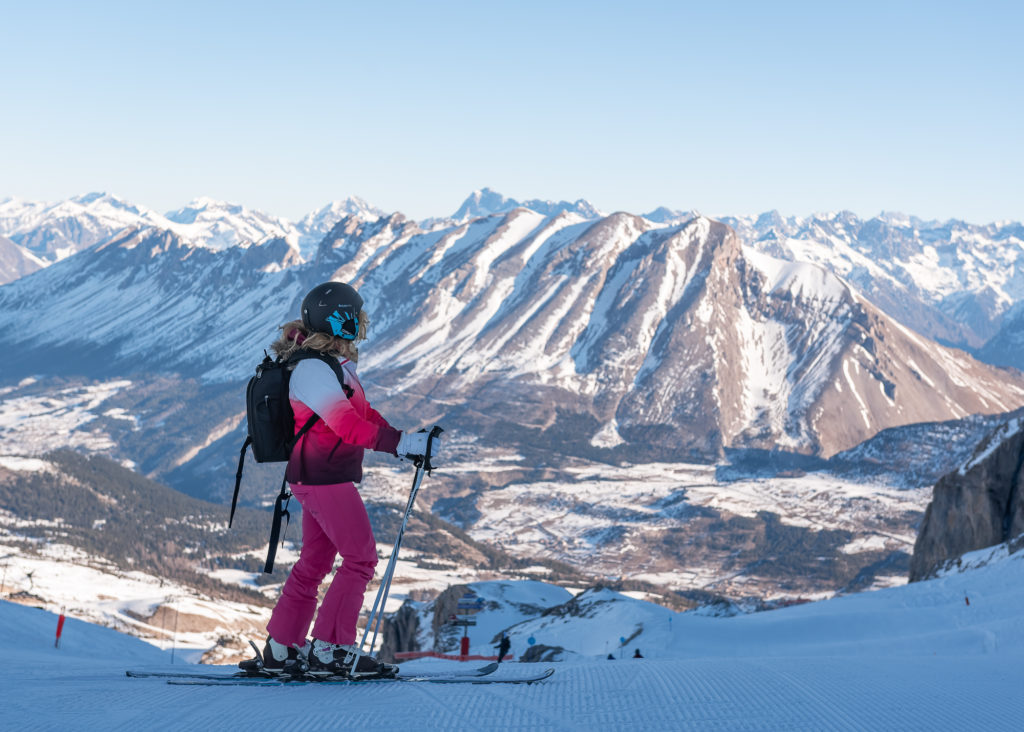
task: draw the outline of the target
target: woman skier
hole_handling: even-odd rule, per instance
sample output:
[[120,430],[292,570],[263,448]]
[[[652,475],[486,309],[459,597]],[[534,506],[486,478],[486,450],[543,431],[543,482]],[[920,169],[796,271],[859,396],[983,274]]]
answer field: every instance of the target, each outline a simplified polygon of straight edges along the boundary
[[[356,626],[367,584],[372,579],[377,561],[376,544],[366,509],[355,485],[362,479],[362,459],[365,448],[406,457],[422,457],[427,448],[427,432],[399,432],[371,407],[356,374],[357,344],[366,337],[369,320],[358,292],[348,284],[327,281],[311,290],[302,302],[301,320],[286,323],[272,348],[280,359],[295,361],[290,378],[289,397],[298,434],[314,414],[320,417],[292,448],[285,476],[292,493],[302,506],[302,545],[300,555],[288,576],[267,627],[268,637],[262,654],[265,672],[284,673],[286,665],[307,666],[312,675],[374,676],[387,672],[388,668],[371,655],[360,652],[356,642]],[[317,590],[339,554],[343,558],[317,613]],[[259,668],[256,660],[240,662],[241,669],[252,672]],[[338,360],[341,369],[333,368],[322,356]],[[311,643],[305,637],[315,614]],[[431,444],[432,456],[438,454],[437,438]]]

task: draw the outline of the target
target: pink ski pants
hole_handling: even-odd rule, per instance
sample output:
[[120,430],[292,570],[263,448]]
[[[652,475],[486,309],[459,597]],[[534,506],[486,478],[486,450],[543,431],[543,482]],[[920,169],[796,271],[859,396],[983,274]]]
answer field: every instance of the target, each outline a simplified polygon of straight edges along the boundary
[[320,607],[312,633],[313,638],[336,644],[354,644],[356,637],[356,626],[366,587],[373,576],[377,561],[375,540],[365,506],[353,482],[318,486],[290,485],[291,491],[302,507],[302,545],[299,559],[291,570],[267,627],[270,636],[284,645],[303,645],[316,609],[319,586],[331,569],[338,554],[343,560],[334,577]]

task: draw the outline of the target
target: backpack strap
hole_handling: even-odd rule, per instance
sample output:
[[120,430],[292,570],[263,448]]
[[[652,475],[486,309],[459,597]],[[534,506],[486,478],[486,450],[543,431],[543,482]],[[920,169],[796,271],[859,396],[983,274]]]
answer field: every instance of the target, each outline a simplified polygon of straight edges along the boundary
[[307,433],[320,418],[316,413],[313,413],[303,426],[287,444],[289,454],[301,438],[303,436]]
[[[286,363],[291,369],[299,362],[306,359],[315,358],[322,361],[332,368],[347,398],[352,398],[353,390],[345,383],[343,370],[340,363],[336,359],[316,351],[300,350],[289,357]],[[303,426],[287,444],[289,454],[303,436],[313,427],[320,417],[314,412]]]
[[235,514],[244,464],[245,452],[248,447],[252,442],[252,437],[248,435],[241,449],[238,464],[229,520],[229,528],[231,528],[234,514]]
[[301,349],[288,357],[287,364],[292,367],[300,361],[310,359],[316,359],[320,360],[329,366],[335,374],[347,398],[351,399],[353,395],[353,390],[345,381],[344,371],[341,365],[337,359],[317,351],[305,350]]
[[275,501],[274,513],[266,563],[263,572],[270,575],[273,570],[277,547],[281,537],[281,521],[284,517],[286,528],[290,520],[290,513],[288,507],[292,494],[288,491],[286,479],[284,479],[278,496]]

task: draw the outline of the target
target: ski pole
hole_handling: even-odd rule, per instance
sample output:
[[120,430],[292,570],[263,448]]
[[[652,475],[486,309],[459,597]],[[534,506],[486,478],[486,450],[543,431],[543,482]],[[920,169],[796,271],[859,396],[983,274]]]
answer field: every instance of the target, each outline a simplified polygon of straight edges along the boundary
[[404,534],[404,529],[412,510],[413,503],[422,479],[423,472],[418,466],[414,483],[403,519],[388,565],[382,578],[378,593],[360,644],[361,650],[365,648],[366,638],[373,627],[373,638],[370,642],[369,650],[372,651],[375,644],[378,632],[383,619],[384,608],[397,562],[398,551]]
[[432,443],[443,431],[440,426],[435,425],[429,432],[425,453],[421,460],[416,461],[416,473],[407,505],[390,558],[360,643],[360,650],[364,652],[371,627],[375,627],[369,648],[372,652],[383,619],[384,609],[397,562],[397,558],[407,523],[411,515],[414,504],[424,473],[429,473],[433,467],[430,462],[430,457],[432,450]]
[[[389,585],[389,578],[392,576],[397,559],[397,550],[401,540],[401,532],[390,557],[385,571],[382,577],[378,592],[365,629],[363,638],[360,644],[360,649],[364,646],[369,629],[375,621],[382,598],[386,596]],[[419,463],[417,463],[413,487],[407,505],[403,520],[403,530],[405,520],[410,514],[415,496],[418,491],[419,484],[422,478],[422,474]]]

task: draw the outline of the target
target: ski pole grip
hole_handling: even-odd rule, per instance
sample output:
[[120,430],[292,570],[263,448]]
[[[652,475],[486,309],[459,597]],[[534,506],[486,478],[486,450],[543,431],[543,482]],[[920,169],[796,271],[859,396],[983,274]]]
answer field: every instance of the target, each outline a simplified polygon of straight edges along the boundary
[[429,473],[432,471],[433,467],[430,461],[432,452],[432,442],[436,439],[440,437],[444,430],[438,425],[434,425],[428,435],[427,443],[424,458],[424,463],[423,467],[425,471]]

